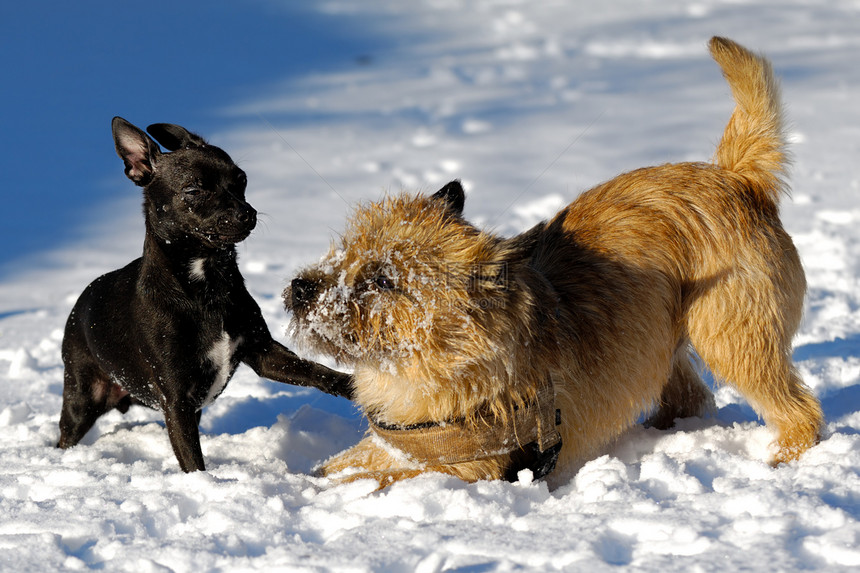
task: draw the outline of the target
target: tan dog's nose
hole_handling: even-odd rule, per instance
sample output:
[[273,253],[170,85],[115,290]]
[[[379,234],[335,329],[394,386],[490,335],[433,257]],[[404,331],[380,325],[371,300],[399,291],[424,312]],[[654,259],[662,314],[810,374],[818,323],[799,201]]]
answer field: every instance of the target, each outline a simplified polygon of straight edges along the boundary
[[301,308],[311,302],[317,293],[318,285],[315,281],[299,278],[292,279],[290,290],[290,301],[293,309]]

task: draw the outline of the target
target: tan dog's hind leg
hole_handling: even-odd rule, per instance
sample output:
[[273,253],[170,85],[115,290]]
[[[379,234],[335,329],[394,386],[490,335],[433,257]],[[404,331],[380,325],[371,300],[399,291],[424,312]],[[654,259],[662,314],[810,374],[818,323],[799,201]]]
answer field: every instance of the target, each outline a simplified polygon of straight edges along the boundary
[[818,440],[823,417],[819,402],[810,392],[798,375],[791,361],[791,340],[799,322],[805,285],[799,261],[787,249],[783,254],[757,266],[769,270],[763,273],[736,275],[716,285],[694,303],[688,316],[688,329],[695,348],[717,378],[735,386],[776,433],[778,449],[773,464],[787,462],[797,458]]
[[662,391],[657,411],[647,420],[646,425],[659,429],[667,429],[673,427],[675,419],[698,416],[700,417],[715,410],[715,404],[711,391],[701,379],[689,355],[686,343],[677,352],[674,358],[672,372],[667,384]]

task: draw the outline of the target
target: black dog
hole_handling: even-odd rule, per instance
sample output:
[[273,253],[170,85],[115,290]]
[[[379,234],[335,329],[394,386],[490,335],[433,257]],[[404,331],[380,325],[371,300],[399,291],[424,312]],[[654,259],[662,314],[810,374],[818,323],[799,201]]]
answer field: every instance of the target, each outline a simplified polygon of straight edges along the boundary
[[153,124],[146,130],[171,153],[162,153],[156,143],[141,130],[118,116],[112,123],[114,141],[128,177],[144,189],[145,240],[142,257],[92,282],[79,298],[67,322],[62,348],[65,376],[58,448],[68,448],[78,443],[101,415],[115,407],[124,414],[132,403],[163,410],[170,441],[183,472],[205,469],[198,428],[201,409],[221,393],[240,361],[248,364],[258,375],[281,382],[314,387],[335,395],[349,396],[350,376],[302,359],[272,339],[259,308],[246,289],[236,261],[235,244],[245,239],[256,225],[256,211],[245,201],[246,175],[225,152],[177,125]]

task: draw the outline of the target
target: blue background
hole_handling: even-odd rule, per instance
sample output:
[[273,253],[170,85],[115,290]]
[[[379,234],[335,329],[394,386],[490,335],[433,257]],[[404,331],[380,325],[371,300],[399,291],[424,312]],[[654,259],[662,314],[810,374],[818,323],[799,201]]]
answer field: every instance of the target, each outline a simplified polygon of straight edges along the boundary
[[348,14],[324,14],[313,10],[313,2],[157,1],[144,4],[109,1],[49,2],[4,2],[0,8],[0,34],[2,65],[0,163],[3,201],[0,210],[0,277],[30,255],[76,237],[85,230],[92,207],[113,194],[137,191],[122,175],[122,163],[115,153],[110,128],[111,117],[119,115],[141,127],[158,122],[178,123],[202,135],[227,129],[235,122],[262,120],[228,115],[224,111],[229,105],[263,96],[285,80],[316,71],[326,71],[364,64],[382,46],[366,18],[360,23]]

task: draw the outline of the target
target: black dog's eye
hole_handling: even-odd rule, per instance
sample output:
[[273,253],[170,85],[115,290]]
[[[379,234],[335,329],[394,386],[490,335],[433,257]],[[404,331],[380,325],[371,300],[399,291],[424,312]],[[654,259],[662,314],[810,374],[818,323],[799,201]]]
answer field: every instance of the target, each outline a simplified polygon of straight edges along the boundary
[[198,187],[189,187],[182,190],[185,197],[192,198],[197,196],[203,193],[203,190]]
[[375,280],[376,286],[383,290],[392,290],[395,288],[394,281],[383,275],[379,275]]

